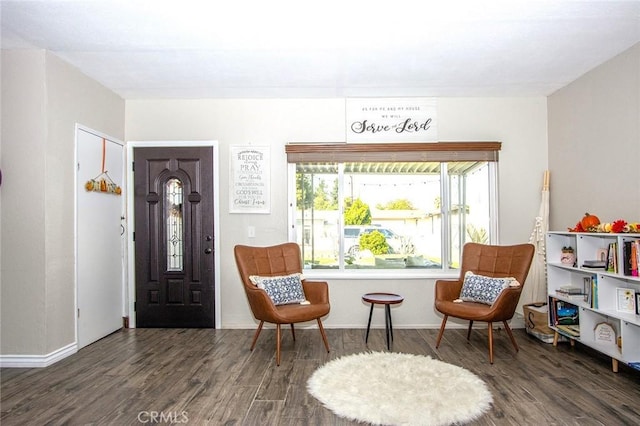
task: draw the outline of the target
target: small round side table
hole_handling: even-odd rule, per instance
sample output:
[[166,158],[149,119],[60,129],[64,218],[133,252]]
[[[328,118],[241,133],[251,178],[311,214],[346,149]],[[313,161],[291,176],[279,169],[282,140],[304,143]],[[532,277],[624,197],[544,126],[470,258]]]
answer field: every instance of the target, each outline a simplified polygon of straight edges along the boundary
[[385,306],[385,325],[387,345],[388,350],[390,350],[390,340],[393,340],[393,335],[391,315],[390,306],[396,304],[402,303],[404,299],[403,297],[397,294],[375,292],[377,293],[368,293],[362,296],[363,301],[371,304],[366,334],[365,343],[368,343],[368,339],[374,305],[381,304]]

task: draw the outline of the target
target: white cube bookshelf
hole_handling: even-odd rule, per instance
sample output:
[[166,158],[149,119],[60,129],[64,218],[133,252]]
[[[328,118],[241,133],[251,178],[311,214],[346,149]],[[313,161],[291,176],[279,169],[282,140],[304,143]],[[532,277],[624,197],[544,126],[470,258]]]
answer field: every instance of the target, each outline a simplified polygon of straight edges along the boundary
[[[547,275],[547,290],[549,302],[549,327],[556,331],[556,336],[563,335],[571,339],[572,343],[579,342],[612,357],[612,370],[618,372],[618,362],[622,362],[640,370],[640,316],[636,307],[632,312],[622,312],[618,289],[628,289],[632,291],[636,304],[640,293],[640,280],[638,276],[624,275],[624,242],[640,241],[640,234],[587,233],[565,232],[548,232],[546,239]],[[557,307],[550,304],[558,302],[578,306],[580,331],[580,336],[573,335],[558,327],[553,310]],[[584,266],[584,262],[590,260],[600,260],[604,252],[608,255],[610,246],[614,248],[614,253],[617,263],[617,271],[611,271],[605,268],[593,268]],[[557,291],[566,286],[584,288],[585,281],[595,281],[596,285],[586,288],[592,293],[586,297],[566,295]],[[615,333],[615,344],[598,338],[595,333],[596,326],[603,323],[609,324]],[[575,264],[560,263],[561,252],[564,247],[572,247],[576,256]]]

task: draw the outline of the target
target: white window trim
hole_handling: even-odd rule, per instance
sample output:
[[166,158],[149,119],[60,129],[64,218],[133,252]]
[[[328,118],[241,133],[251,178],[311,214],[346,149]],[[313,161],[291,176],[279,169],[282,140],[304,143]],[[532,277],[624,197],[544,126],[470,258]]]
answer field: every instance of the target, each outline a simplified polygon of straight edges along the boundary
[[[490,227],[489,244],[498,244],[498,200],[498,152],[501,147],[501,142],[440,142],[433,143],[367,144],[349,144],[341,143],[319,144],[293,143],[285,146],[288,162],[287,176],[289,213],[288,217],[289,241],[297,241],[295,222],[296,194],[296,162],[307,162],[326,161],[328,156],[341,167],[350,156],[357,154],[362,162],[382,161],[380,155],[390,151],[394,152],[394,160],[403,161],[400,157],[410,159],[419,158],[423,161],[436,161],[446,163],[457,159],[487,161],[489,166]],[[443,250],[443,269],[378,269],[364,270],[342,269],[305,269],[304,274],[310,278],[327,279],[386,280],[393,279],[450,279],[459,277],[459,270],[445,268],[449,263],[450,252]],[[442,226],[442,244],[449,248],[448,215],[443,215],[443,219],[448,222]],[[441,178],[441,193],[443,197],[442,203],[449,202],[449,190],[446,180]],[[339,189],[343,190],[343,173],[339,173]],[[339,210],[343,211],[343,193],[339,197]],[[340,253],[344,252],[344,239],[340,238]],[[446,173],[447,168],[443,167],[442,173]]]

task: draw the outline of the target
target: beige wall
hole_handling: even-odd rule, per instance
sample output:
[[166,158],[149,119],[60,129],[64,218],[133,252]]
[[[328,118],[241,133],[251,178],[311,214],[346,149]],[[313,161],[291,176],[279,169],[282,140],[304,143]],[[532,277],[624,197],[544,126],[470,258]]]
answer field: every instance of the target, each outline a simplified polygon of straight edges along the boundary
[[44,238],[45,232],[45,195],[43,190],[46,174],[45,146],[47,133],[46,124],[45,58],[43,51],[26,51],[2,51],[2,156],[0,162],[3,178],[0,196],[4,207],[0,213],[0,223],[2,230],[1,286],[0,291],[1,301],[0,348],[3,354],[46,354],[46,290],[45,279],[46,275]]
[[124,138],[124,101],[113,93],[46,51],[33,50],[7,51],[2,50],[2,161],[3,181],[1,195],[4,208],[1,213],[2,237],[2,306],[2,340],[0,350],[3,355],[33,354],[38,355],[48,354],[75,342],[74,193],[75,124],[79,123],[118,138]]
[[596,68],[552,95],[548,98],[549,120],[549,162],[551,173],[550,207],[551,229],[564,230],[575,225],[585,212],[598,215],[603,222],[611,222],[620,218],[629,221],[640,221],[640,43],[625,52]]
[[[218,140],[220,148],[220,218],[222,327],[252,327],[254,323],[238,278],[232,252],[234,245],[238,243],[264,245],[287,241],[287,172],[284,145],[291,141],[337,142],[345,140],[345,100],[337,99],[184,100],[131,100],[126,103],[126,137],[127,141],[164,140]],[[534,218],[538,213],[543,172],[547,166],[546,115],[546,98],[440,98],[438,102],[438,121],[439,139],[450,141],[479,140],[497,140],[503,143],[500,159],[500,233],[502,243],[526,242],[532,229]],[[433,280],[358,279],[330,279],[332,310],[325,323],[330,327],[362,326],[366,320],[367,307],[359,301],[363,293],[376,290],[397,291],[406,297],[405,303],[393,312],[396,326],[436,326],[441,320],[433,311]],[[243,144],[266,145],[271,146],[271,215],[229,214],[228,204],[229,146]],[[249,225],[256,227],[256,238],[246,238]],[[373,319],[382,324],[383,315]]]
[[75,123],[79,123],[113,137],[124,140],[124,100],[54,55],[47,53],[47,84],[48,138],[46,146],[47,164],[47,174],[45,193],[47,210],[45,218],[47,231],[45,243],[47,272],[47,349],[50,351],[59,348],[59,342],[67,341],[75,341],[75,330],[73,297],[75,293],[74,242],[75,238],[73,213],[75,188],[74,183]]

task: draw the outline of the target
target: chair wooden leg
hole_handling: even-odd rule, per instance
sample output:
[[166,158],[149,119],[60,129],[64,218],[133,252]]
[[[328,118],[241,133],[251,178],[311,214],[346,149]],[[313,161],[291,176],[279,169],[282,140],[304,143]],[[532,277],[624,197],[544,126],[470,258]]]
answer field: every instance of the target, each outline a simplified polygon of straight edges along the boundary
[[507,322],[508,321],[503,321],[503,322],[505,329],[507,332],[516,351],[517,353],[519,350],[519,348],[513,335],[512,331],[509,326]]
[[259,335],[263,327],[264,321],[261,321],[257,329],[253,339],[252,344],[250,348],[251,352],[253,350],[255,346]]
[[488,324],[488,329],[489,349],[489,356],[490,364],[493,364],[493,333],[492,324],[490,321]]
[[473,324],[473,320],[469,321],[468,331],[467,336],[467,340],[470,340],[470,336]]
[[296,340],[295,335],[294,324],[292,324],[294,323],[290,324],[292,335],[294,341]]
[[444,315],[441,325],[439,333],[437,338],[436,345],[436,349],[438,348],[443,334],[448,317],[448,315]]
[[281,341],[281,324],[277,323],[279,324],[276,324],[276,365],[278,366],[280,365],[280,361]]
[[326,334],[322,323],[320,319],[318,318],[317,320],[320,332],[327,352],[330,352],[329,346]]

